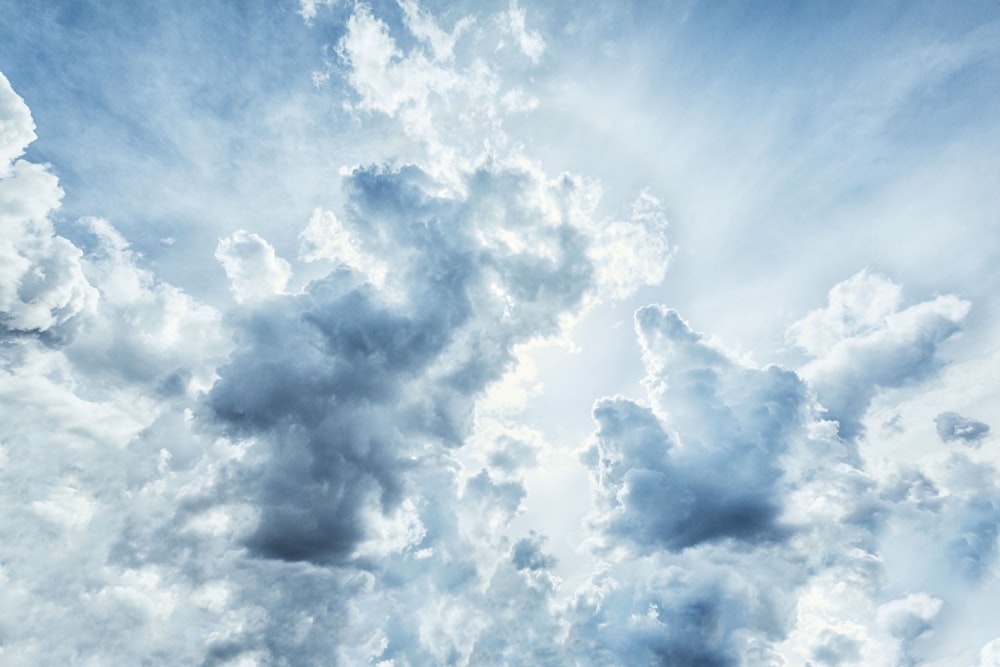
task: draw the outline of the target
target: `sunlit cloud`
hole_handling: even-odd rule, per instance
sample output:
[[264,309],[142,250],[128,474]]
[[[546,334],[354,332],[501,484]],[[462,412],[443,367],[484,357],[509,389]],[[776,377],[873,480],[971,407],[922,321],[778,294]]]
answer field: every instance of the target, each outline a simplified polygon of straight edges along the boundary
[[920,3],[890,17],[882,7],[767,9],[633,3],[586,9],[562,2],[374,3],[315,0],[231,8],[190,3],[146,9],[92,2],[40,5],[2,1],[0,80],[0,594],[3,664],[296,665],[999,665],[1000,490],[995,435],[997,352],[995,185],[989,178],[999,143],[997,10],[983,6],[954,17]]

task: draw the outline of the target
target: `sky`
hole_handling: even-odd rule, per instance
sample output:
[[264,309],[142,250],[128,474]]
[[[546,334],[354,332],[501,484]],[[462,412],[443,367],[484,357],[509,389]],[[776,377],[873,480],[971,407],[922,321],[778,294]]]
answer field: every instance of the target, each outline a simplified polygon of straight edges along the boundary
[[1000,410],[1000,8],[993,2],[661,2],[248,0],[244,1],[0,0],[0,661],[5,665],[173,665],[246,667],[463,665],[864,666],[1000,667],[1000,451],[996,435]]

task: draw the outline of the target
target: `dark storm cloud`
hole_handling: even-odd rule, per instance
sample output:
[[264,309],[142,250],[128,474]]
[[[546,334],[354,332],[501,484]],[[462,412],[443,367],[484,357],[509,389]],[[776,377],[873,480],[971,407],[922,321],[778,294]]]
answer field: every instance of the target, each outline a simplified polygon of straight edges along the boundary
[[990,430],[990,426],[982,422],[967,418],[953,412],[942,412],[935,417],[936,432],[943,442],[959,441],[969,445],[978,445],[981,440],[986,437]]

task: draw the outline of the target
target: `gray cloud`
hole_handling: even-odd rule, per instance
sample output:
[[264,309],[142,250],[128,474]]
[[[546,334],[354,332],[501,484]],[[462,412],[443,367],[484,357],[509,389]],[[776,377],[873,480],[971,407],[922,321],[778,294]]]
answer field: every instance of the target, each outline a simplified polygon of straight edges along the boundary
[[[347,180],[348,206],[344,223],[364,252],[384,258],[390,268],[381,290],[345,269],[310,285],[302,295],[273,299],[248,315],[238,331],[239,343],[208,398],[212,411],[242,437],[259,436],[268,463],[246,477],[262,510],[260,525],[247,542],[260,555],[290,560],[326,561],[347,559],[365,534],[363,514],[368,510],[391,512],[406,494],[406,473],[442,447],[460,446],[469,431],[476,396],[511,365],[513,344],[558,331],[560,315],[578,307],[592,284],[586,239],[572,217],[554,217],[546,207],[575,196],[571,180],[546,183],[538,174],[510,167],[487,166],[468,176],[466,196],[433,194],[442,187],[418,168],[411,166],[397,170],[360,168]],[[516,248],[490,234],[506,229],[533,239],[531,244]],[[487,478],[474,489],[491,486]]]
[[780,457],[789,449],[791,438],[798,437],[808,403],[804,385],[794,373],[773,366],[762,370],[741,366],[689,328],[674,311],[652,305],[636,312],[636,327],[647,366],[651,408],[623,398],[603,399],[594,406],[594,417],[599,426],[594,443],[583,456],[598,491],[601,522],[608,531],[647,547],[662,546],[676,550],[713,540],[729,538],[754,542],[779,539],[785,530],[777,523],[782,502]]
[[982,422],[967,418],[953,412],[941,412],[934,418],[937,433],[943,442],[959,441],[969,445],[977,445],[990,431],[989,425]]
[[554,566],[557,560],[552,556],[544,553],[543,548],[545,540],[542,536],[533,533],[528,537],[522,538],[514,544],[511,554],[511,559],[515,567],[519,570],[527,569],[532,570],[548,569]]
[[842,634],[826,631],[823,635],[821,641],[813,650],[812,657],[818,664],[834,666],[857,663],[861,659],[860,642]]
[[[575,469],[560,443],[479,400],[515,366],[523,342],[570,332],[566,324],[603,298],[623,298],[661,279],[670,255],[662,204],[644,192],[626,221],[594,221],[598,185],[574,176],[548,177],[498,130],[482,156],[483,127],[499,126],[504,108],[534,103],[487,64],[470,61],[466,33],[487,57],[503,31],[502,55],[523,64],[543,55],[540,38],[516,4],[490,22],[458,19],[450,33],[414,2],[403,2],[404,39],[390,39],[391,27],[359,4],[336,49],[341,63],[327,68],[355,85],[354,123],[371,110],[398,120],[431,160],[344,169],[343,203],[336,215],[319,204],[302,235],[296,275],[321,276],[302,287],[268,241],[251,233],[211,230],[239,301],[225,316],[158,278],[150,261],[106,220],[84,219],[60,238],[49,221],[61,194],[49,168],[16,161],[0,182],[0,217],[12,224],[2,243],[0,373],[0,609],[0,653],[12,664],[286,665],[425,664],[654,665],[919,664],[953,650],[955,627],[995,590],[999,497],[987,449],[892,466],[875,434],[859,440],[863,416],[876,393],[933,376],[969,305],[952,296],[902,308],[900,287],[867,271],[833,288],[828,304],[794,325],[789,337],[814,359],[801,372],[740,361],[663,306],[641,307],[634,320],[647,373],[644,398],[604,397],[593,406],[596,429]],[[588,524],[547,536],[530,529],[583,514],[586,508],[537,507],[538,484],[565,490],[588,473],[594,487]],[[35,134],[23,101],[0,88],[0,158],[16,160]],[[941,438],[978,443],[990,427],[951,412],[937,418]],[[925,437],[901,419],[889,435]],[[559,502],[585,504],[577,486]],[[930,633],[947,647],[932,657]],[[449,129],[464,133],[453,153]]]

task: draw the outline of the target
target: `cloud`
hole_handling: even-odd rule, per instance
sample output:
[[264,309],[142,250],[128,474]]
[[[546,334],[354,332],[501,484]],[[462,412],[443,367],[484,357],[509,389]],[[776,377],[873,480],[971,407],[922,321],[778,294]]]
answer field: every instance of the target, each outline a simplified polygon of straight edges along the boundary
[[840,433],[845,439],[855,439],[862,431],[861,421],[872,399],[880,389],[898,387],[926,378],[942,365],[937,352],[942,344],[957,333],[970,308],[970,303],[950,294],[900,309],[900,288],[887,279],[865,270],[831,289],[826,307],[812,312],[790,328],[789,339],[815,358],[800,370],[827,409],[830,418],[838,421]]
[[322,261],[329,262],[337,266],[344,266],[353,271],[365,274],[368,281],[380,285],[384,280],[387,269],[378,259],[362,252],[358,241],[332,211],[315,209],[308,224],[299,235],[299,258],[308,263]]
[[[948,563],[958,588],[977,584],[996,564],[996,495],[989,466],[961,458],[943,467],[900,470],[894,479],[881,467],[866,467],[805,378],[776,366],[756,368],[733,358],[717,343],[692,329],[676,312],[658,305],[638,309],[634,318],[646,369],[647,404],[619,396],[599,400],[593,409],[597,430],[581,457],[592,478],[594,508],[589,520],[596,532],[591,546],[605,562],[605,572],[575,594],[570,646],[606,662],[709,664],[918,664],[930,653],[924,638],[935,626],[941,608],[961,604],[962,594],[941,586],[898,599],[887,582],[910,587],[926,579],[897,562],[896,549],[921,549],[933,563]],[[922,336],[936,342],[969,305],[949,297],[900,310],[900,289],[887,280],[863,274],[833,290],[832,309],[815,311],[791,330],[817,354],[836,355],[846,339],[861,348],[881,338],[905,348]],[[645,570],[677,573],[672,585]],[[742,620],[728,627],[725,614],[742,614]],[[931,536],[924,547],[910,531]],[[770,574],[758,558],[774,566]],[[751,604],[765,590],[769,597]],[[881,380],[884,372],[868,369]],[[923,377],[915,370],[908,381]]]
[[337,0],[299,0],[300,6],[299,12],[305,22],[310,23],[317,15],[319,7],[324,6],[328,6],[336,4]]
[[812,658],[822,665],[843,665],[857,663],[861,658],[860,648],[861,642],[846,635],[830,631],[824,631],[821,641],[813,650]]
[[545,540],[542,536],[533,533],[528,537],[520,539],[514,544],[511,556],[512,562],[518,570],[532,570],[551,569],[557,561],[552,556],[544,553],[543,548]]
[[954,412],[941,412],[934,418],[937,433],[943,442],[961,441],[965,444],[976,445],[989,433],[990,429],[989,425],[972,419],[966,418]]
[[661,201],[646,190],[633,202],[628,220],[615,221],[602,225],[598,232],[591,254],[598,269],[601,283],[606,285],[611,297],[621,299],[630,295],[643,285],[656,285],[664,280],[673,252],[667,237],[667,221]]
[[755,542],[779,539],[784,530],[777,521],[782,502],[780,457],[790,448],[790,438],[798,438],[808,404],[805,386],[794,373],[773,366],[762,370],[742,366],[688,327],[675,311],[651,305],[636,312],[635,321],[646,366],[650,408],[624,398],[603,399],[594,406],[594,417],[598,424],[595,443],[583,454],[598,493],[599,522],[611,533],[648,548],[657,546],[677,550],[714,540],[730,538]]
[[44,166],[17,159],[35,138],[34,125],[29,110],[4,77],[0,74],[0,222],[5,230],[0,242],[0,333],[10,336],[38,335],[56,343],[72,335],[79,317],[93,310],[97,295],[84,276],[80,259],[82,254],[71,242],[55,233],[49,216],[59,207],[63,194],[54,175]]
[[989,641],[985,644],[980,651],[979,656],[979,661],[977,667],[997,667],[1000,663],[1000,638]]
[[919,638],[932,631],[934,621],[942,607],[942,600],[930,596],[925,593],[916,593],[897,600],[890,601],[880,606],[876,614],[876,621],[879,626],[900,642],[901,664],[920,664],[909,657],[910,645]]
[[[526,91],[525,68],[536,64],[545,44],[537,32],[525,30],[524,12],[515,5],[484,22],[472,16],[460,16],[448,30],[433,15],[414,2],[400,2],[405,33],[395,37],[388,23],[375,15],[366,4],[357,5],[336,48],[339,69],[350,86],[353,100],[345,106],[360,119],[368,119],[373,112],[395,120],[406,139],[406,157],[451,187],[461,187],[462,173],[473,169],[485,155],[506,156],[523,153],[523,145],[511,138],[504,128],[509,115],[533,110],[538,100]],[[502,58],[496,45],[511,36],[519,50],[531,55],[527,64]]]
[[790,341],[814,357],[822,356],[828,353],[839,343],[845,339],[871,333],[885,327],[887,319],[898,310],[902,302],[902,288],[885,277],[865,269],[831,288],[828,295],[828,304],[825,308],[814,310],[790,326],[788,333]]
[[545,41],[540,33],[526,28],[526,11],[520,8],[516,0],[511,0],[508,10],[500,14],[496,20],[501,27],[514,41],[521,53],[526,56],[535,64],[539,61],[545,50]]
[[435,61],[453,61],[455,44],[461,33],[470,28],[474,21],[474,17],[465,17],[459,20],[451,32],[447,32],[440,27],[434,17],[426,10],[420,7],[415,0],[400,0],[399,4],[404,13],[404,22],[410,33],[420,41],[428,43],[431,47]]
[[[432,95],[446,96],[454,87],[468,84],[454,69],[442,66],[417,49],[405,54],[398,49],[386,23],[371,14],[371,9],[360,4],[347,22],[347,32],[338,45],[339,55],[350,68],[349,80],[359,96],[359,109],[367,111],[378,111],[391,116],[405,108],[412,110],[411,123],[426,123],[424,116]],[[416,7],[411,7],[406,14],[410,30],[416,30],[415,36],[432,44],[436,56],[445,35],[429,17],[420,15]],[[457,33],[447,37],[453,44]]]
[[93,316],[79,332],[74,342],[65,352],[77,368],[93,377],[141,384],[162,395],[195,393],[208,387],[214,375],[214,365],[223,359],[229,348],[220,313],[213,308],[196,300],[175,286],[159,281],[150,270],[141,266],[141,260],[125,239],[108,221],[98,218],[84,218],[76,222],[75,229],[87,251],[83,254],[83,271],[100,297]]
[[[764,564],[775,555],[771,550],[739,549],[741,565],[728,561],[723,551],[710,546],[682,557],[661,553],[601,565],[577,592],[565,615],[573,623],[566,643],[570,654],[581,662],[593,664],[697,664],[726,666],[742,664],[781,664],[770,646],[782,632],[785,617],[794,609],[788,596]],[[784,561],[785,576],[799,569]]]
[[222,265],[231,283],[231,289],[237,301],[241,303],[263,299],[283,291],[291,276],[291,268],[288,262],[276,256],[274,248],[265,240],[258,235],[244,230],[239,230],[228,237],[220,239],[215,251],[215,257]]
[[[645,286],[660,284],[674,255],[664,203],[645,190],[622,215],[599,216],[600,185],[579,175],[546,173],[504,129],[505,114],[533,109],[527,70],[550,49],[517,3],[485,20],[449,15],[450,27],[415,2],[404,0],[382,17],[365,4],[346,9],[332,46],[352,100],[334,122],[399,129],[361,165],[341,169],[342,190],[302,207],[296,272],[262,236],[243,230],[208,230],[236,298],[223,313],[162,279],[158,257],[143,255],[127,231],[101,218],[51,222],[62,192],[50,169],[18,160],[0,185],[9,273],[0,268],[4,339],[0,343],[0,584],[4,659],[17,664],[93,663],[239,665],[325,664],[896,665],[962,660],[992,664],[994,629],[980,625],[995,596],[1000,497],[990,448],[943,451],[925,411],[900,407],[909,396],[971,414],[990,412],[951,389],[931,398],[919,381],[933,378],[970,305],[951,295],[904,307],[901,286],[866,270],[831,289],[829,303],[793,325],[788,337],[811,358],[801,369],[757,365],[733,354],[664,305],[641,306],[633,319],[646,374],[643,395],[599,398],[588,415],[544,414],[532,425],[521,412],[543,389],[523,359],[540,358],[589,314],[601,318]],[[0,147],[16,161],[34,135],[24,102],[0,89]],[[874,398],[894,419],[890,435],[908,434],[933,454],[883,461],[888,439],[864,416]],[[936,419],[941,439],[979,442],[990,427],[952,412]],[[602,372],[579,356],[584,395],[601,396]],[[593,435],[585,443],[548,428],[557,418]],[[302,18],[316,19],[321,2],[302,1]],[[541,521],[526,508],[554,500]]]
[[0,177],[5,177],[9,175],[11,166],[24,152],[25,148],[36,139],[35,126],[28,108],[24,101],[12,88],[7,78],[0,72]]
[[[442,196],[433,180],[418,168],[356,170],[346,182],[349,204],[343,221],[363,252],[383,258],[388,268],[384,292],[362,281],[364,277],[343,268],[310,285],[303,294],[270,301],[249,315],[238,334],[242,341],[226,365],[208,399],[216,415],[242,437],[259,437],[265,464],[248,478],[261,509],[261,523],[248,543],[260,556],[321,562],[349,558],[366,533],[363,519],[369,511],[392,512],[407,493],[407,472],[443,448],[460,446],[469,433],[474,400],[512,364],[512,345],[559,331],[562,316],[580,307],[593,282],[583,223],[564,213],[576,194],[571,180],[548,181],[538,173],[498,165],[484,167],[467,176],[466,197]],[[497,233],[510,228],[523,242],[513,246]]]

